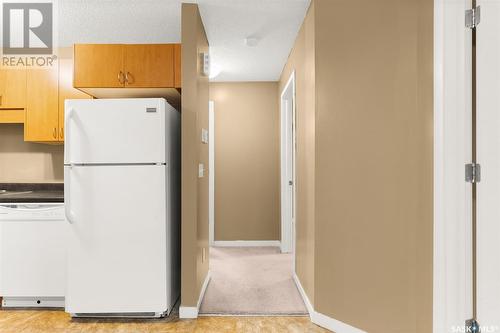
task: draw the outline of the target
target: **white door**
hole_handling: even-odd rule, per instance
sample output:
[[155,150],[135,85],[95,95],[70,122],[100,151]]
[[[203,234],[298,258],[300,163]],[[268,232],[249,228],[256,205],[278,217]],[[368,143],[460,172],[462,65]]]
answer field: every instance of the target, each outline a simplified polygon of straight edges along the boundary
[[167,310],[167,287],[170,283],[167,273],[166,200],[166,166],[162,165],[134,166],[130,164],[120,166],[65,166],[65,202],[73,217],[70,226],[68,244],[68,278],[66,300],[66,311],[70,313],[159,313]]
[[96,100],[67,100],[65,104],[65,164],[134,163],[165,163],[165,113],[167,105],[165,99],[98,99]]
[[481,7],[481,21],[477,28],[477,147],[478,161],[481,165],[482,177],[481,181],[478,185],[477,204],[478,211],[477,248],[477,263],[478,267],[477,282],[477,301],[478,323],[485,328],[496,327],[495,332],[500,332],[500,0],[482,0],[477,2]]
[[281,252],[286,253],[294,252],[295,196],[295,136],[294,107],[295,83],[293,72],[281,95]]

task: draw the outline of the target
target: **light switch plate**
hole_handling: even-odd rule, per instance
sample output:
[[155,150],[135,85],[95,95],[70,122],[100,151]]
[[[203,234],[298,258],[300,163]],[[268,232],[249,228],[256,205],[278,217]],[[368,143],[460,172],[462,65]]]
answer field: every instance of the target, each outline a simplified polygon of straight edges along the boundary
[[200,56],[202,64],[202,69],[203,75],[208,76],[210,75],[210,60],[209,53],[201,53]]
[[208,130],[202,128],[202,132],[201,137],[202,135],[201,139],[202,143],[207,144],[208,144],[209,140],[209,134]]
[[205,164],[201,163],[199,165],[199,171],[198,169],[199,173],[198,176],[199,178],[203,178],[204,176],[204,165]]

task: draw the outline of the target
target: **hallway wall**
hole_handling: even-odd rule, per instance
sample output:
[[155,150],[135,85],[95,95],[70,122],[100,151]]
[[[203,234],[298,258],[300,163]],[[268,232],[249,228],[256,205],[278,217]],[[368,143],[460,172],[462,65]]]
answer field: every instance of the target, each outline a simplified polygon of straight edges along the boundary
[[280,240],[280,197],[279,124],[279,98],[277,82],[227,82],[225,83],[210,83],[210,100],[214,101],[215,111],[215,241],[252,240]]
[[313,0],[280,79],[280,92],[295,69],[297,86],[297,227],[296,272],[316,312],[370,333],[432,333],[433,286],[433,0],[385,0],[381,2],[366,0],[343,1],[333,0]]
[[337,0],[315,0],[316,72],[315,238],[315,309],[319,312],[370,333],[432,333],[433,241],[433,77],[433,0],[387,0],[374,2],[370,0],[341,1]]
[[[181,251],[181,306],[188,307],[196,307],[202,286],[208,272],[208,171],[209,164],[208,157],[208,145],[201,142],[201,128],[208,129],[208,116],[209,88],[208,77],[202,74],[199,65],[200,52],[208,52],[209,46],[202,20],[197,5],[182,3],[182,113],[182,166]],[[198,163],[203,163],[207,171],[204,178],[198,178]]]
[[295,71],[296,89],[296,215],[296,273],[311,302],[314,302],[314,252],[315,180],[315,112],[316,107],[315,92],[315,4],[312,2],[301,27],[292,50],[280,78],[279,85],[279,94],[281,94],[293,71]]

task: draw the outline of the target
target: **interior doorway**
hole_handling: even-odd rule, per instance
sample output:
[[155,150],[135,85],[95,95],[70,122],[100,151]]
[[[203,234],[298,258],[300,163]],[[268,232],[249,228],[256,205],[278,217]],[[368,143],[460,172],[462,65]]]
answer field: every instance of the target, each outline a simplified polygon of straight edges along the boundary
[[281,94],[280,103],[281,114],[280,115],[281,129],[280,133],[281,169],[281,253],[295,253],[294,247],[295,231],[295,150],[296,143],[295,134],[295,72],[292,73]]
[[[280,140],[275,140],[281,131],[280,115],[285,112],[288,125],[284,127],[287,133],[288,162],[286,179],[294,182],[294,114],[295,79],[293,74],[282,95],[277,82],[259,83],[214,84],[211,91],[212,101],[209,105],[209,223],[210,255],[209,262],[210,280],[203,295],[198,315],[281,316],[307,316],[308,312],[294,279],[295,261],[293,247],[293,233],[291,222],[288,227],[288,246],[284,252],[280,245],[281,233],[280,201],[281,183]],[[289,218],[294,216],[293,200],[291,201]],[[260,236],[252,229],[265,230],[264,236]],[[294,187],[287,183],[287,191]],[[236,131],[235,124],[240,124]]]

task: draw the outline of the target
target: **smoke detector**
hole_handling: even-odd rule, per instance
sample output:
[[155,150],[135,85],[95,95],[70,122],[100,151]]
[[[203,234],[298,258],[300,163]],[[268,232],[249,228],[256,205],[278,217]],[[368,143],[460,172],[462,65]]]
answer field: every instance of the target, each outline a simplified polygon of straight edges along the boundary
[[248,37],[244,39],[244,41],[245,45],[249,47],[254,47],[258,45],[259,39],[255,37]]

